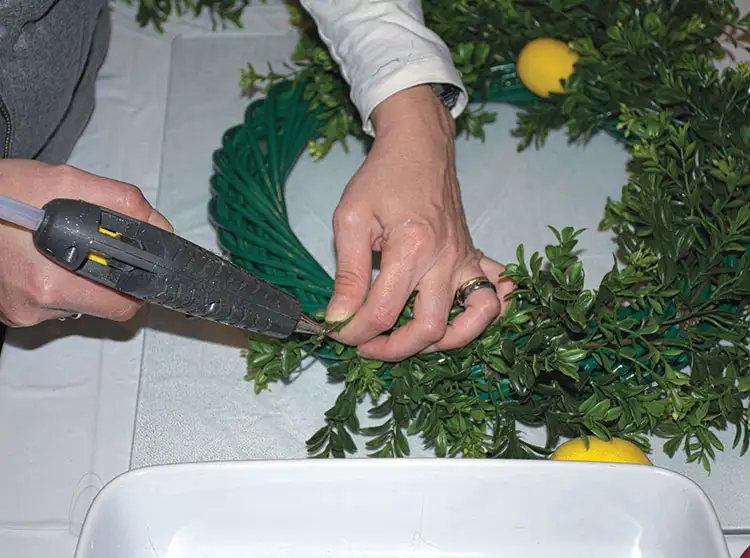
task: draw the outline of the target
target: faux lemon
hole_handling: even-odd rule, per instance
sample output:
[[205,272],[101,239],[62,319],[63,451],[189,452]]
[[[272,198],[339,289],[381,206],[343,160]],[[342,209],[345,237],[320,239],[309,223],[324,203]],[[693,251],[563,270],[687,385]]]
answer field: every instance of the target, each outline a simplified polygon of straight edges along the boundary
[[625,463],[630,464],[653,465],[645,453],[634,444],[626,440],[615,438],[607,441],[591,436],[588,438],[589,446],[587,450],[583,438],[576,438],[561,444],[549,458],[553,460]]
[[577,53],[571,51],[566,43],[555,39],[547,38],[540,38],[530,42],[523,47],[516,63],[516,71],[523,84],[532,92],[541,97],[548,97],[552,92],[563,93],[562,81],[568,78],[574,72],[574,65],[578,57]]

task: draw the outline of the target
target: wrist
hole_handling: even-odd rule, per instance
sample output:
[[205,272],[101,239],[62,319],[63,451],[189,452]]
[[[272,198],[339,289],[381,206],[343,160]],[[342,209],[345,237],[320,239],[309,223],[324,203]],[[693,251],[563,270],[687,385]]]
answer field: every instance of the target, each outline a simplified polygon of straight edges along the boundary
[[372,116],[372,122],[376,132],[376,138],[401,132],[405,130],[417,134],[439,135],[449,137],[452,143],[455,133],[455,122],[450,112],[435,92],[431,85],[419,85],[401,91],[387,98],[374,109]]

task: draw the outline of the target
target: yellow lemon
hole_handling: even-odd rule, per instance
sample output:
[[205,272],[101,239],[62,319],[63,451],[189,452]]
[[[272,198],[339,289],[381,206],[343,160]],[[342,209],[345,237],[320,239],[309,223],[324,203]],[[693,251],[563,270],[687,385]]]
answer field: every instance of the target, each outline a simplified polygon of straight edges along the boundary
[[652,463],[645,453],[634,444],[626,440],[615,438],[605,441],[593,436],[588,436],[589,446],[587,450],[583,438],[572,439],[560,445],[549,458],[553,460],[576,461],[604,462],[652,465]]
[[578,57],[577,53],[571,51],[566,43],[555,39],[547,38],[539,38],[530,42],[523,47],[516,63],[516,71],[523,84],[532,92],[541,97],[548,97],[552,92],[563,93],[562,81],[568,78],[574,72],[574,65]]

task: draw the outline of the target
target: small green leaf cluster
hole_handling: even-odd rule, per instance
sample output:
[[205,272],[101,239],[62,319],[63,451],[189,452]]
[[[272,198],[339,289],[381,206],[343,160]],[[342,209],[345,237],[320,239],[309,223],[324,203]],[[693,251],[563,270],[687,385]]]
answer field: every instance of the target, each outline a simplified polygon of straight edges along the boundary
[[[225,27],[231,24],[237,27],[241,27],[240,19],[246,7],[251,4],[251,0],[137,0],[136,22],[143,27],[151,26],[161,33],[164,29],[164,25],[169,20],[175,17],[179,18],[191,15],[196,18],[204,13],[208,13],[214,27]],[[121,0],[131,6],[136,3],[136,0]]]

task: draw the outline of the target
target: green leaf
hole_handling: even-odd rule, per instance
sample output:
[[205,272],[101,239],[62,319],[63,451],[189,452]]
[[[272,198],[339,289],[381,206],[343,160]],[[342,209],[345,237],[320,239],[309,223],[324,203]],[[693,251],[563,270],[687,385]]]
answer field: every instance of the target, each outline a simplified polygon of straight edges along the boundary
[[354,441],[348,431],[343,426],[337,429],[337,433],[340,438],[342,446],[344,451],[350,454],[356,453],[357,449],[356,445]]
[[713,432],[707,429],[706,428],[705,432],[711,444],[720,451],[724,451],[724,447],[723,443],[719,440]]
[[568,349],[570,350],[563,351],[558,354],[558,358],[559,358],[566,362],[571,363],[575,363],[587,357],[588,352],[582,349]]
[[602,400],[592,407],[586,414],[587,419],[594,421],[602,421],[606,416],[610,408],[611,404],[609,400]]
[[400,453],[404,456],[410,456],[410,450],[407,438],[406,437],[401,429],[396,429],[395,434],[395,443]]
[[389,444],[392,438],[392,435],[390,429],[382,434],[371,439],[366,442],[366,448],[369,450],[375,450]]
[[393,457],[393,453],[392,446],[388,445],[375,452],[368,454],[369,457],[378,458],[388,458]]
[[683,439],[682,435],[671,438],[663,444],[663,451],[672,459],[681,445]]
[[287,376],[293,372],[299,365],[301,359],[298,350],[290,349],[287,345],[281,348],[281,366],[283,375]]
[[329,433],[329,426],[323,426],[312,436],[307,440],[306,444],[313,447],[317,446],[324,442],[327,438]]
[[381,424],[360,429],[360,433],[365,436],[369,437],[373,437],[378,436],[385,434],[390,431],[391,427],[391,421],[387,421]]
[[566,362],[557,362],[556,368],[562,373],[577,382],[580,378],[578,372],[578,368],[575,364],[571,364]]
[[588,423],[587,426],[595,436],[601,439],[607,440],[611,438],[607,430],[603,425],[596,423]]
[[409,424],[410,420],[410,414],[406,405],[395,403],[392,410],[394,418],[399,426],[403,428],[407,428]]

